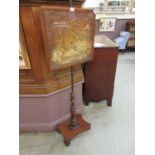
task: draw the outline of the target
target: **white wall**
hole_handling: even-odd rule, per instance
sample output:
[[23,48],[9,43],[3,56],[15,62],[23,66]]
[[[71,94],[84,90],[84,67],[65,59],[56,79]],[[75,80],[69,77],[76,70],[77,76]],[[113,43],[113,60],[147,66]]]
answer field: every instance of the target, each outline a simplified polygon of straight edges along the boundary
[[86,0],[83,6],[83,7],[87,8],[88,7],[98,7],[99,5],[99,3],[103,3],[105,1],[103,0]]

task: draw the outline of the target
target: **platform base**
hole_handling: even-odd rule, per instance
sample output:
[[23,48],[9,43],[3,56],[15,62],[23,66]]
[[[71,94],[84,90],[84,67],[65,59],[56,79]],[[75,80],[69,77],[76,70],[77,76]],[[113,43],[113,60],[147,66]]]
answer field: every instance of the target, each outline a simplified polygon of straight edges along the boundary
[[77,123],[77,127],[74,129],[71,128],[70,123],[69,121],[61,124],[59,125],[58,126],[57,131],[61,134],[62,134],[64,138],[64,142],[66,146],[69,146],[71,144],[71,140],[77,135],[82,132],[87,130],[90,129],[90,123],[88,123],[84,120],[80,114],[77,114],[76,117]]

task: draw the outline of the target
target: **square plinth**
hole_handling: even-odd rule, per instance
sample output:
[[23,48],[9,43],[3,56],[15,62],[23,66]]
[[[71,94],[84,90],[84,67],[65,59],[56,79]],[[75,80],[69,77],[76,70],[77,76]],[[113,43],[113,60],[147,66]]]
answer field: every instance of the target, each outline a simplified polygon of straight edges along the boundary
[[84,120],[80,114],[78,114],[76,115],[77,127],[73,129],[72,129],[69,121],[66,122],[59,125],[58,126],[57,131],[61,134],[62,134],[64,138],[64,142],[66,146],[69,146],[71,142],[71,141],[74,137],[80,133],[89,129],[90,129],[90,123],[88,123]]

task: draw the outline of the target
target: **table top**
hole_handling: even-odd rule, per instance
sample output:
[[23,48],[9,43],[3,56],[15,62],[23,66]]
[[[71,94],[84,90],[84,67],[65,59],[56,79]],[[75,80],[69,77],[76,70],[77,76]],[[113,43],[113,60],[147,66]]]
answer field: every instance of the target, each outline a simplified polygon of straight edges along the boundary
[[104,35],[96,35],[95,37],[94,48],[101,48],[114,47],[118,47],[118,45],[113,41],[106,36]]

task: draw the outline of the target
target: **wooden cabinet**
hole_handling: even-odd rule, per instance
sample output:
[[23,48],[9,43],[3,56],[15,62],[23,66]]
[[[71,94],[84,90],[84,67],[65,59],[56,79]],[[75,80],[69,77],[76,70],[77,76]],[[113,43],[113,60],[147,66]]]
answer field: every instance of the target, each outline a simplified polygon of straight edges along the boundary
[[84,76],[85,80],[84,87],[84,99],[86,104],[88,105],[89,102],[92,101],[98,102],[106,98],[108,106],[110,106],[112,105],[112,101],[114,86],[115,74],[116,70],[117,60],[118,48],[115,43],[114,44],[111,40],[104,36],[97,36],[96,35],[95,40],[97,43],[102,43],[104,44],[103,47],[95,47],[94,56],[94,57],[93,61],[84,64]]
[[127,48],[131,49],[135,49],[135,20],[129,20],[127,23],[126,27],[126,31],[130,32],[131,34],[130,38],[129,39],[127,44]]

